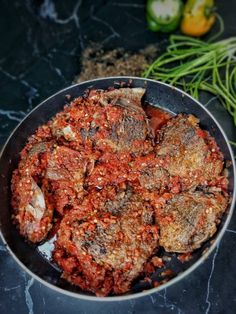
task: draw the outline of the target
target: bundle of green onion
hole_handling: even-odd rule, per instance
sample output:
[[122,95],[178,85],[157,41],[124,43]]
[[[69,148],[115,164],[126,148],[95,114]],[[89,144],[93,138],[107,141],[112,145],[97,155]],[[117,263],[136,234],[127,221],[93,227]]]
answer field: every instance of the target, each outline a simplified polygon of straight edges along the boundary
[[150,66],[142,76],[162,81],[181,88],[197,99],[199,99],[199,91],[207,91],[218,97],[220,101],[234,119],[234,123],[236,126],[236,37],[234,37],[216,42],[205,42],[199,39],[195,39],[187,36],[171,35],[170,42],[166,52],[155,61]]

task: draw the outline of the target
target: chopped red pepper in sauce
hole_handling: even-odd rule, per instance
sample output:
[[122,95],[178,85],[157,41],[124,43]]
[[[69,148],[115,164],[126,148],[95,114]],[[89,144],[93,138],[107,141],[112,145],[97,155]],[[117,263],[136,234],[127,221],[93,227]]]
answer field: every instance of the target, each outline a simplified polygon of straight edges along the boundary
[[[214,139],[205,131],[201,130],[195,117],[184,115],[174,116],[162,109],[147,105],[142,110],[141,99],[145,91],[141,89],[122,88],[105,91],[90,91],[86,97],[78,97],[46,124],[40,127],[29,139],[21,154],[21,160],[12,177],[12,205],[14,209],[14,220],[23,236],[33,243],[51,239],[56,234],[55,246],[52,256],[63,272],[62,277],[86,291],[92,292],[99,296],[124,293],[131,289],[133,281],[142,274],[147,281],[156,287],[174,276],[173,270],[166,269],[164,261],[158,254],[160,243],[166,251],[179,252],[186,250],[183,243],[176,243],[176,249],[165,243],[165,235],[171,227],[173,239],[181,226],[186,234],[202,232],[207,223],[208,216],[217,208],[216,222],[225,209],[222,204],[226,204],[228,180],[222,172],[224,163],[223,157]],[[196,226],[192,233],[186,232],[184,208],[196,203],[196,208],[202,208],[193,197],[198,188],[204,192],[197,192],[212,212],[205,212],[198,216]],[[162,270],[160,280],[152,281],[149,277],[158,267]],[[190,259],[190,252],[177,257],[182,262]],[[153,140],[158,134],[160,138],[157,144]],[[196,248],[192,243],[189,250]],[[179,203],[179,207],[171,206]],[[185,243],[191,239],[184,239]]]

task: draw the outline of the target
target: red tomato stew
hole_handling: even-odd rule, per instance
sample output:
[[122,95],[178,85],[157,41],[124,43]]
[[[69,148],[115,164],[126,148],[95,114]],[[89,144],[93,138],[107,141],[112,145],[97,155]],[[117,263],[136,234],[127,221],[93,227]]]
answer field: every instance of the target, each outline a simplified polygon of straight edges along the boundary
[[[174,115],[152,106],[142,106],[142,100],[145,90],[141,88],[121,88],[105,90],[90,90],[86,96],[75,99],[45,125],[40,126],[30,138],[21,153],[19,164],[12,177],[12,197],[13,219],[21,235],[31,242],[40,244],[50,238],[51,234],[56,234],[52,259],[62,269],[62,277],[85,291],[89,291],[99,296],[122,294],[129,291],[134,280],[142,275],[145,281],[148,275],[165,264],[159,254],[159,250],[178,253],[190,258],[192,252],[213,236],[229,201],[224,158],[215,141],[208,132],[201,129],[197,118],[192,115],[180,114]],[[155,281],[154,286],[161,284]]]

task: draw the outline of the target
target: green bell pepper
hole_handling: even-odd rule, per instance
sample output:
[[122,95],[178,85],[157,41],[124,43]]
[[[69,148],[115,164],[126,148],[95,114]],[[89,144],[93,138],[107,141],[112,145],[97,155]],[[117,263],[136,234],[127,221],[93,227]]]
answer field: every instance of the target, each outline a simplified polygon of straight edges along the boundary
[[170,32],[176,29],[179,25],[183,9],[183,4],[182,0],[148,0],[147,3],[147,7],[146,16],[147,20],[148,28],[153,31]]

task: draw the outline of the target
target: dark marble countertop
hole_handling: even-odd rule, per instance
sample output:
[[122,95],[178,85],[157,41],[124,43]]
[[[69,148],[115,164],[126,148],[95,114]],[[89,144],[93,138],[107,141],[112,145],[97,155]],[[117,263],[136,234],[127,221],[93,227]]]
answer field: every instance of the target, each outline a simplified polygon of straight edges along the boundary
[[[65,1],[41,0],[10,1],[6,0],[0,0],[0,37],[1,41],[0,56],[0,146],[4,143],[11,131],[26,114],[42,100],[57,91],[71,84],[74,77],[80,70],[79,61],[81,52],[91,41],[102,43],[106,48],[123,47],[134,51],[141,48],[150,43],[159,43],[163,46],[166,42],[166,35],[152,33],[146,30],[144,11],[146,1],[138,0],[95,0],[69,0]],[[106,303],[102,302],[89,302],[75,299],[55,292],[39,283],[22,270],[9,254],[4,245],[0,241],[0,313],[22,314],[65,313],[123,313],[236,313],[236,307],[236,211],[230,225],[220,243],[208,259],[194,272],[177,284],[150,296],[130,301]],[[236,5],[233,0],[223,2],[217,1],[218,9],[225,21],[225,37],[236,36],[235,12]],[[218,105],[212,105],[213,99],[209,99],[207,103],[209,108],[219,121],[231,140],[236,139],[235,129],[231,123],[228,114]]]

